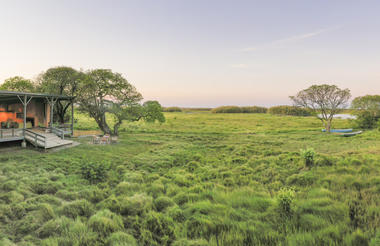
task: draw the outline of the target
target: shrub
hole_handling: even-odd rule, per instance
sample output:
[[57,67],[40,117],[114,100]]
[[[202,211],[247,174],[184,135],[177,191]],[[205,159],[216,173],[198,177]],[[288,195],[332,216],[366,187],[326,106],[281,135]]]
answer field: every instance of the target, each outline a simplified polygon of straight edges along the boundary
[[92,183],[96,183],[101,182],[105,180],[107,176],[107,171],[109,170],[110,166],[108,162],[96,162],[92,163],[90,162],[86,162],[81,166],[81,171],[82,177],[86,179]]
[[164,107],[163,110],[165,112],[182,112],[182,109],[179,107]]
[[240,107],[236,106],[222,106],[215,108],[210,111],[213,113],[242,113],[242,111]]
[[284,188],[280,190],[277,196],[277,202],[280,215],[283,218],[289,218],[292,216],[293,212],[293,206],[295,195],[295,194],[294,190],[286,188]]
[[243,113],[267,113],[267,111],[268,109],[264,107],[254,106],[243,106],[245,107],[241,107],[242,114]]
[[310,167],[314,165],[315,153],[314,149],[310,148],[308,148],[304,150],[301,150],[301,156],[304,161],[304,162],[307,167]]
[[299,107],[293,106],[288,106],[284,105],[282,106],[276,106],[269,108],[268,112],[271,114],[280,115],[303,116],[310,116],[312,115],[310,111],[307,109]]
[[372,114],[368,111],[359,111],[355,113],[355,114],[357,118],[354,121],[354,127],[365,129],[372,129],[377,127],[379,120],[379,116]]
[[375,128],[380,118],[380,95],[365,95],[367,96],[357,97],[352,101],[352,108],[354,109],[353,114],[357,116],[357,119],[354,121],[357,127],[361,128],[370,129]]
[[106,237],[112,233],[118,231],[123,230],[124,226],[123,225],[122,217],[116,214],[111,212],[111,211],[107,209],[98,212],[89,219],[88,224],[91,229],[103,237]]

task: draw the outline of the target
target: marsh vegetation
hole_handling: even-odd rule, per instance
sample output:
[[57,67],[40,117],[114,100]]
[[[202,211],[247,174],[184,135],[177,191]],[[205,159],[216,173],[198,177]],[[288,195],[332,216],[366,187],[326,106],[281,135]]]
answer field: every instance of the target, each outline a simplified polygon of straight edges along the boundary
[[[151,124],[144,122],[124,123],[120,128],[120,142],[114,145],[102,146],[87,145],[87,139],[78,139],[83,143],[75,148],[52,153],[39,153],[32,149],[1,153],[0,160],[0,245],[220,245],[378,245],[380,238],[379,230],[380,222],[380,152],[379,131],[372,130],[351,138],[344,138],[329,134],[321,133],[321,124],[318,119],[311,117],[279,116],[268,114],[213,114],[209,112],[195,112],[191,114],[183,113],[165,113],[166,122],[161,124]],[[78,129],[89,130],[97,129],[97,123],[84,115],[76,114]],[[338,128],[347,128],[350,124],[347,120],[335,119],[333,125]]]

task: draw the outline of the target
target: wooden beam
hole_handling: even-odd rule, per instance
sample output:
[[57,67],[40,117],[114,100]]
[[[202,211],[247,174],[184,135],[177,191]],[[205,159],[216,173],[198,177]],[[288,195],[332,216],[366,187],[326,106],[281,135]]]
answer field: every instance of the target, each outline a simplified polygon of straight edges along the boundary
[[75,101],[71,100],[71,112],[72,110],[71,115],[71,136],[72,138],[74,134],[73,129],[74,131],[74,102]]

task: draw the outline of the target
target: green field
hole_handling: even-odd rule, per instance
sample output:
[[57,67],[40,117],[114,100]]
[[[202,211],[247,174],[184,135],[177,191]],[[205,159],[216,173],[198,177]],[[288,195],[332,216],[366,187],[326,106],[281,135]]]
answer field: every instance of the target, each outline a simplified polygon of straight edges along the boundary
[[[15,149],[0,152],[0,245],[207,245],[380,245],[380,131],[367,131],[360,135],[348,138],[322,133],[320,120],[310,117],[274,116],[267,114],[214,114],[207,112],[184,112],[180,113],[166,113],[166,122],[162,124],[133,123],[122,125],[118,144],[102,146],[89,144],[89,138],[76,139],[81,142],[80,146],[56,152],[44,153],[29,149],[25,150]],[[317,154],[312,167],[306,167],[300,155],[300,149],[313,148]],[[96,124],[83,115],[77,115],[77,130],[96,130]],[[337,128],[350,127],[348,120],[336,120],[333,125]]]

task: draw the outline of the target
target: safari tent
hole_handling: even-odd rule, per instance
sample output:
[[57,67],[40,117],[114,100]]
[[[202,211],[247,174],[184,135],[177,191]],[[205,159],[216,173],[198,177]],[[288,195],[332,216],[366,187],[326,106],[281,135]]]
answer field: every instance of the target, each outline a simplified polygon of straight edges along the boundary
[[[26,141],[38,147],[49,148],[60,146],[62,144],[67,144],[71,141],[64,140],[65,136],[73,134],[73,118],[74,110],[73,103],[74,97],[36,93],[21,92],[1,91],[0,89],[0,142],[22,141],[22,146],[26,146]],[[72,115],[70,124],[54,124],[54,105],[59,101],[68,101],[71,105],[71,111]]]

